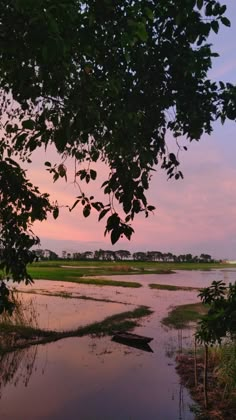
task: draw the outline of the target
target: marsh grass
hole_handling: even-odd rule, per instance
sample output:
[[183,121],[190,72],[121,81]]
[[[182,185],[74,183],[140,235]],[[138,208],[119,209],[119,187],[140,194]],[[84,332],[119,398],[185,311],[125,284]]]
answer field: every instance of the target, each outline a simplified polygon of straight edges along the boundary
[[191,287],[180,286],[165,284],[160,284],[153,283],[149,284],[149,286],[152,290],[153,289],[165,290],[172,291],[197,291],[201,290],[199,288]]
[[203,303],[194,303],[196,304],[192,304],[180,305],[178,306],[173,308],[169,313],[167,317],[163,318],[161,322],[166,326],[177,329],[183,329],[188,327],[190,323],[197,322],[201,317],[203,315],[207,313],[207,306],[202,304]]
[[14,305],[14,309],[12,315],[5,311],[0,315],[0,327],[5,324],[15,326],[15,325],[20,326],[28,326],[33,328],[37,328],[38,324],[37,319],[37,312],[35,308],[34,300],[32,299],[26,302],[21,297],[19,291],[14,290],[9,293],[11,293],[11,300]]
[[31,335],[33,331],[39,331],[37,319],[37,312],[35,308],[34,300],[30,299],[26,302],[21,298],[19,293],[15,290],[10,292],[11,296],[11,300],[14,305],[14,309],[12,314],[10,314],[6,311],[3,311],[0,315],[0,353],[3,348],[14,346],[16,338],[16,334],[13,333],[17,330],[19,336]]
[[216,346],[210,349],[209,354],[209,359],[210,363],[214,366],[214,372],[220,385],[222,385],[224,390],[222,397],[225,398],[230,398],[234,393],[235,403],[236,401],[236,341],[229,341],[220,346]]

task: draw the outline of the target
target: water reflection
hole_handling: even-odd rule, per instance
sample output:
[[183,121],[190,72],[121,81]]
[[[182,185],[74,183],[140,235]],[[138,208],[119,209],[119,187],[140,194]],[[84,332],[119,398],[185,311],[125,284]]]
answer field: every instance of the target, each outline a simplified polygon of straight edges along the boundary
[[153,351],[149,344],[131,343],[127,343],[127,341],[121,338],[117,337],[113,337],[112,340],[113,341],[126,346],[138,349],[142,351],[150,352],[154,352]]
[[127,306],[121,303],[114,303],[99,301],[84,300],[76,298],[64,298],[53,296],[40,294],[39,290],[37,294],[25,293],[20,294],[21,299],[24,303],[25,307],[30,302],[34,308],[37,319],[37,326],[42,329],[47,330],[51,330],[62,331],[75,329],[79,327],[87,325],[89,323],[98,322],[111,315],[123,312],[127,310],[133,310],[135,306],[131,304]]
[[[3,360],[4,366],[10,373],[4,376],[2,382],[2,398],[0,402],[0,419],[14,419],[18,420],[29,419],[48,419],[119,420],[133,419],[142,420],[146,418],[150,420],[163,419],[169,420],[178,419],[190,420],[194,418],[189,411],[188,405],[191,401],[185,389],[179,384],[178,377],[173,368],[164,364],[165,356],[159,343],[154,345],[156,354],[152,353],[145,353],[139,349],[127,348],[112,341],[108,338],[98,339],[85,337],[67,339],[57,343],[52,343],[46,346],[33,347],[27,351],[16,352],[9,358]],[[47,349],[47,363],[42,376],[42,367],[45,363],[45,349]]]
[[2,397],[5,387],[12,385],[16,387],[20,386],[21,384],[25,387],[27,387],[29,383],[31,375],[32,375],[36,359],[38,349],[37,346],[32,346],[26,349],[20,350],[16,350],[5,354],[0,357],[0,398]]

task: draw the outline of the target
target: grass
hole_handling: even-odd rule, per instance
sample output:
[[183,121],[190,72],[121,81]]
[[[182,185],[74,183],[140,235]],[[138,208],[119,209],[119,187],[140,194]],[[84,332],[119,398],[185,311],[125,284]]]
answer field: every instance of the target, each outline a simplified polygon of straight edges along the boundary
[[207,311],[207,307],[201,303],[194,303],[196,304],[192,304],[180,305],[174,308],[169,312],[168,316],[162,319],[162,323],[167,326],[171,328],[179,329],[183,329],[188,327],[190,323],[195,322],[197,322],[201,317],[203,315],[208,312]]
[[[153,313],[151,309],[145,306],[140,306],[132,311],[128,311],[105,318],[103,321],[87,325],[74,330],[58,332],[56,331],[47,331],[21,324],[19,325],[4,322],[0,324],[1,332],[1,336],[0,355],[17,349],[26,347],[37,344],[44,344],[65,338],[74,337],[81,337],[87,335],[94,335],[98,336],[111,335],[118,331],[123,331],[132,329],[138,325],[138,320]],[[14,337],[9,343],[9,336]],[[4,345],[4,336],[7,340]]]
[[45,279],[50,280],[71,281],[70,279],[71,277],[78,278],[82,278],[85,276],[98,276],[121,275],[154,274],[168,274],[175,273],[171,270],[167,269],[165,270],[161,269],[147,268],[141,267],[137,269],[133,267],[121,266],[117,266],[113,265],[110,267],[105,266],[102,262],[95,267],[88,267],[77,268],[69,267],[70,263],[67,268],[49,264],[48,266],[44,261],[41,267],[40,263],[35,263],[29,266],[28,270],[33,279]]
[[[29,268],[29,272],[34,280],[40,279],[43,280],[59,281],[77,283],[89,285],[106,286],[126,287],[135,288],[142,287],[140,283],[135,282],[119,281],[100,278],[96,278],[84,277],[86,269],[82,270],[73,269],[66,269],[58,267],[36,267],[32,266]],[[101,272],[96,271],[92,274],[89,270],[89,275],[97,276]]]
[[148,285],[152,289],[166,290],[171,291],[198,291],[201,289],[193,287],[178,286],[174,285],[160,284],[152,284],[154,283]]
[[229,398],[233,395],[235,399],[235,406],[236,404],[236,341],[232,341],[228,340],[223,345],[210,348],[209,355],[209,360],[214,372],[218,382],[222,387],[224,389],[223,398]]
[[[84,277],[86,273],[86,269],[83,270],[70,268],[67,269],[58,267],[48,266],[39,267],[29,266],[29,272],[34,280],[41,279],[43,280],[60,281],[77,283],[89,285],[106,286],[126,287],[135,288],[142,287],[140,283],[135,282],[119,281],[100,278],[96,278]],[[88,274],[96,276],[101,272],[96,271],[92,274],[90,270]]]

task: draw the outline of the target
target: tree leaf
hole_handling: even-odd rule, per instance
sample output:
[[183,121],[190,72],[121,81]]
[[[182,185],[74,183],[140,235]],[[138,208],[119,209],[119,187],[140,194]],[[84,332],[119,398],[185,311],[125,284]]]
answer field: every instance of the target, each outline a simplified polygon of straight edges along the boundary
[[202,0],[197,0],[197,6],[199,10],[201,10],[203,6],[204,1]]
[[222,24],[228,27],[232,26],[231,25],[231,23],[229,19],[225,17],[222,17],[221,20]]
[[91,169],[90,171],[90,175],[92,180],[95,180],[97,176],[97,172],[96,171]]
[[54,219],[57,219],[59,215],[59,208],[58,207],[54,207],[53,211],[53,215]]
[[94,202],[90,204],[92,205],[92,207],[96,209],[98,211],[99,211],[103,208],[103,204],[100,202]]
[[110,208],[106,208],[108,209],[103,209],[100,213],[98,219],[99,222],[110,210]]
[[219,22],[217,20],[213,20],[211,23],[211,26],[214,32],[217,34],[219,30]]
[[90,181],[90,175],[87,173],[85,177],[86,184],[87,183],[91,182]]
[[22,127],[25,129],[33,130],[35,126],[35,121],[31,120],[33,119],[30,119],[22,121]]
[[89,216],[91,211],[91,206],[90,205],[86,205],[83,209],[83,214],[85,218]]
[[59,176],[59,175],[56,171],[53,176],[53,182],[56,182],[58,180]]
[[145,14],[149,19],[153,21],[154,17],[154,15],[152,9],[150,7],[146,7],[144,8]]
[[111,233],[111,242],[113,246],[119,239],[121,234],[121,233],[119,229],[120,228],[114,228]]

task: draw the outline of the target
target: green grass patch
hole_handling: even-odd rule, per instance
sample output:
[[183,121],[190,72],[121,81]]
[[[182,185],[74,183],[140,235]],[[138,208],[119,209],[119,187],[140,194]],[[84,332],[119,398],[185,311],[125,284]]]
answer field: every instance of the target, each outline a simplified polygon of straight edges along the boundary
[[[0,324],[1,337],[0,353],[3,354],[17,349],[26,347],[37,344],[44,344],[66,338],[73,337],[81,337],[87,335],[94,335],[98,336],[111,335],[118,331],[124,331],[130,329],[132,329],[138,325],[138,319],[148,316],[154,312],[151,309],[145,306],[141,306],[131,311],[129,311],[113,315],[104,319],[103,321],[95,323],[79,328],[75,330],[59,332],[42,330],[38,328],[34,328],[30,326],[18,325],[3,323]],[[4,334],[7,338],[6,344],[4,347]],[[11,335],[13,336],[13,340],[8,340]]]
[[103,286],[110,286],[121,287],[138,288],[143,286],[141,284],[137,282],[119,281],[106,279],[90,278],[79,278],[73,279],[72,277],[72,281],[74,281],[77,283],[90,285]]
[[81,278],[84,274],[84,270],[80,269],[69,269],[57,267],[49,266],[34,266],[34,264],[30,266],[29,265],[28,270],[33,279],[55,280],[60,281],[71,281],[71,280],[67,278],[73,275],[76,278]]
[[34,280],[41,279],[39,280],[44,280],[59,281],[77,283],[90,285],[105,286],[128,287],[135,288],[142,287],[140,283],[135,282],[119,281],[112,280],[100,278],[90,278],[85,275],[93,276],[92,275],[96,276],[101,274],[101,272],[96,271],[92,273],[91,271],[87,272],[86,273],[86,269],[82,270],[78,269],[70,268],[67,269],[58,267],[35,267],[31,266],[29,269],[30,274]]
[[200,289],[193,287],[177,286],[175,285],[159,284],[153,283],[155,284],[149,284],[149,287],[152,289],[166,290],[171,291],[199,291]]
[[183,329],[188,327],[190,323],[195,322],[196,322],[200,319],[202,315],[206,314],[208,309],[206,305],[204,305],[201,303],[194,303],[196,304],[192,304],[180,305],[174,308],[169,312],[168,316],[162,319],[162,323],[167,326],[171,328],[179,329]]

